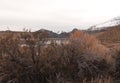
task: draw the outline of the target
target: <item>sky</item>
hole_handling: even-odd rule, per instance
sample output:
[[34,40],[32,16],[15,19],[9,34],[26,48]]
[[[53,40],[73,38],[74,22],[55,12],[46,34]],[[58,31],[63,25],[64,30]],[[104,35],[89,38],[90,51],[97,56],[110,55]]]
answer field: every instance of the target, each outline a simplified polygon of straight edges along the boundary
[[119,11],[120,5],[119,6],[120,0],[0,0],[0,30],[7,30],[5,29],[15,30],[20,31],[18,30],[23,30],[23,28],[27,28],[32,30],[33,31],[41,29],[48,29],[54,31],[69,31],[73,29],[74,28],[83,29],[87,29],[89,25],[90,26],[104,22],[115,17],[120,16],[120,9]]

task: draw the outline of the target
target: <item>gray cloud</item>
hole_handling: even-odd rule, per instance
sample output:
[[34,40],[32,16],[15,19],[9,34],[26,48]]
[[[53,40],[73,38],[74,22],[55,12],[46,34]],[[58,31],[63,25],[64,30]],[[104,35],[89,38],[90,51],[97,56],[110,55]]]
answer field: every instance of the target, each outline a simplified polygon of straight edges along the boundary
[[[10,26],[12,27],[17,25],[19,28],[14,28],[12,29],[18,30],[22,30],[22,28],[20,28],[20,26],[24,27],[25,25],[32,28],[32,26],[34,30],[39,29],[38,27],[42,27],[42,28],[47,27],[45,28],[56,30],[57,32],[57,29],[60,30],[70,30],[66,27],[75,28],[73,27],[89,26],[94,24],[99,23],[106,20],[120,15],[120,10],[119,12],[120,4],[119,6],[120,1],[118,0],[0,0],[0,26]],[[53,28],[51,27],[58,27],[60,28]],[[36,25],[37,27],[35,27]]]

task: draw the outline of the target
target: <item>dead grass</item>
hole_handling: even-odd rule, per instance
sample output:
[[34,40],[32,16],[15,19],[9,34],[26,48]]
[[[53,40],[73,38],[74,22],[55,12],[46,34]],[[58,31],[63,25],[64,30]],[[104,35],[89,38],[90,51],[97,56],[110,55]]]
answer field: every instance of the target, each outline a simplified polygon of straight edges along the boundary
[[[10,34],[5,37],[1,37],[0,40],[0,46],[1,44],[0,51],[1,58],[0,61],[0,83],[112,83],[115,79],[114,74],[116,73],[116,69],[113,65],[115,59],[110,55],[112,55],[110,51],[110,49],[103,45],[101,45],[101,42],[94,37],[80,31],[77,31],[71,35],[69,43],[64,45],[64,44],[59,45],[55,43],[50,44],[46,47],[39,43],[37,43],[41,41],[44,42],[43,35],[36,36],[30,33],[19,35],[18,37],[14,37],[14,35]],[[21,42],[20,38],[24,39],[24,43],[28,45],[26,46],[21,47],[19,44]],[[116,57],[120,54],[116,52]],[[118,58],[117,63],[119,60]]]

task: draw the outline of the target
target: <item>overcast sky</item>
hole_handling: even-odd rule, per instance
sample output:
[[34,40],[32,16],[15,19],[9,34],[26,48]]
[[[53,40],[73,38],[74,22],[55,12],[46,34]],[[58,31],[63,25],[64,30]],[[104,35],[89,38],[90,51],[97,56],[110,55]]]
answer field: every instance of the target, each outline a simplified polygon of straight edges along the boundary
[[69,31],[73,29],[74,28],[85,29],[87,25],[88,26],[89,26],[103,22],[120,15],[120,0],[0,0],[0,30],[4,30],[8,27],[13,30],[21,30],[26,27],[27,28],[31,28],[31,30],[37,30],[41,28],[43,28],[55,31]]

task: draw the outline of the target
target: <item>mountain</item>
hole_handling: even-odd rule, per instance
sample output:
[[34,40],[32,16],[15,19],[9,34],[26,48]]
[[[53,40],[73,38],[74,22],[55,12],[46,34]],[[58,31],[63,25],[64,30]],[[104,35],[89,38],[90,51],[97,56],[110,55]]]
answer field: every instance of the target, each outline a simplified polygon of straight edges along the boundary
[[52,31],[50,31],[45,29],[41,29],[33,33],[36,33],[36,35],[39,34],[44,35],[48,35],[48,37],[53,38],[57,38],[58,36],[58,34]]
[[45,34],[49,36],[47,37],[54,38],[66,38],[70,36],[70,35],[76,31],[78,31],[78,29],[73,29],[72,31],[68,32],[62,32],[59,34],[49,30],[41,29],[33,33],[37,34],[35,35],[40,34],[45,35]]
[[78,29],[74,28],[72,31],[68,32],[63,32],[59,34],[59,38],[66,38],[70,36],[70,35],[76,31],[78,31]]
[[93,26],[88,29],[90,31],[96,31],[101,30],[105,30],[111,27],[113,27],[119,25],[120,25],[120,16],[118,17],[116,17],[110,20],[103,23],[99,24]]

